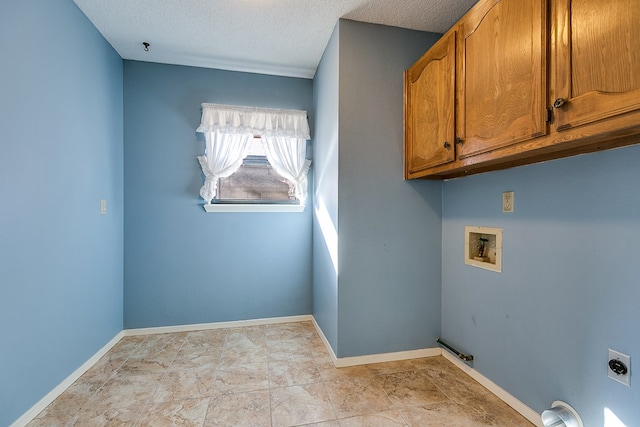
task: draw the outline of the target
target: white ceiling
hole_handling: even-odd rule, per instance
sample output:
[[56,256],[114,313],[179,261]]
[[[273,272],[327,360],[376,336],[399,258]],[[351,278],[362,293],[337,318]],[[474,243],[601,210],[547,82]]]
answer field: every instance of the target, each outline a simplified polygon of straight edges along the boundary
[[[308,78],[312,78],[338,19],[343,18],[359,21],[441,33],[450,28],[477,0],[73,0],[120,55],[124,59]],[[148,53],[143,50],[143,41],[151,44]]]

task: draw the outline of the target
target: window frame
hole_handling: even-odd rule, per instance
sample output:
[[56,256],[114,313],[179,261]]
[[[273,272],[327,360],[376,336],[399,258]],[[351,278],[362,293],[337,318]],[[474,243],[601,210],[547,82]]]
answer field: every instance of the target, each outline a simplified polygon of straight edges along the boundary
[[[235,171],[231,176],[218,179],[218,195],[204,208],[208,212],[303,212],[305,207],[298,198],[292,199],[219,199],[221,180],[229,178],[239,172]],[[262,139],[260,135],[254,135],[252,143],[261,148],[261,154],[255,154],[255,151],[250,151],[243,160],[243,165],[264,165],[269,167],[275,171],[271,165],[262,145]],[[285,178],[278,174],[283,180]]]

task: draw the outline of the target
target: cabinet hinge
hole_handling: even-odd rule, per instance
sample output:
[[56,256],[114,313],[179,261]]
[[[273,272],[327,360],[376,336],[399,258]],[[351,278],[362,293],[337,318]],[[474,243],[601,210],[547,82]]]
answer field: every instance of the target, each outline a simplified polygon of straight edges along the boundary
[[553,124],[554,120],[553,108],[551,107],[547,107],[547,117],[546,122],[550,124]]

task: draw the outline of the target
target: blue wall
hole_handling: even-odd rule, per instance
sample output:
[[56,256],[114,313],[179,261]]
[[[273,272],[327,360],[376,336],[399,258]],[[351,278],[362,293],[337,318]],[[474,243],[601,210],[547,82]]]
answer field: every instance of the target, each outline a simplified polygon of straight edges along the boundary
[[313,225],[313,313],[314,317],[334,351],[337,347],[338,319],[338,297],[337,293],[338,279],[336,270],[338,245],[337,236],[338,212],[338,139],[339,123],[338,119],[339,87],[339,29],[337,25],[325,50],[315,75],[313,85],[315,118],[316,125],[314,151],[314,190],[314,202],[315,210]]
[[[640,147],[630,147],[449,181],[444,184],[443,229],[443,335],[476,357],[473,367],[539,413],[556,400],[567,401],[580,413],[586,426],[618,425],[604,419],[606,408],[628,427],[640,425],[640,382],[632,375],[632,387],[628,388],[607,378],[608,347],[637,358],[640,354],[638,261],[640,228],[640,200],[638,196]],[[464,225],[503,227],[503,273],[497,273],[464,265]],[[515,213],[501,213],[501,195],[503,191],[515,191]]]
[[204,180],[196,157],[204,153],[204,138],[195,132],[200,120],[202,102],[307,110],[309,116],[313,117],[312,80],[126,61],[124,70],[125,164],[125,297],[124,320],[125,328],[134,328],[215,322],[309,314],[312,308],[311,262],[312,204],[308,203],[305,213],[205,213],[198,192]]
[[[428,348],[440,333],[476,357],[473,367],[539,413],[557,398],[573,404],[588,425],[605,425],[612,413],[628,426],[640,425],[639,393],[634,378],[630,389],[606,378],[607,347],[636,357],[640,354],[637,267],[640,226],[639,171],[640,147],[626,148],[444,182],[402,181],[402,72],[436,41],[437,35],[340,20],[313,81],[128,61],[124,63],[71,1],[7,0],[0,3],[0,145],[0,338],[0,425],[8,425],[49,392],[124,328],[212,322],[313,313],[338,357]],[[203,180],[196,158],[205,149],[202,137],[196,134],[201,101],[307,110],[316,133],[313,200],[324,203],[331,225],[338,230],[339,275],[334,269],[313,204],[302,214],[205,214],[197,194]],[[504,228],[503,273],[495,273],[463,264],[464,225]],[[515,214],[503,214],[499,206],[502,191],[515,191]],[[108,215],[99,215],[99,199],[108,201]]]
[[[329,170],[331,178],[324,182],[317,178],[315,195],[329,199],[329,211],[338,228],[337,314],[333,307],[332,282],[327,279],[313,283],[317,294],[324,298],[313,307],[324,316],[337,315],[337,319],[321,319],[320,326],[332,328],[326,332],[337,356],[344,357],[419,349],[434,346],[433,340],[440,332],[440,300],[441,182],[403,182],[403,71],[419,58],[440,36],[434,34],[341,20],[321,64],[316,81],[319,104],[326,102],[325,108],[318,108],[317,122],[323,126],[323,139],[317,141],[317,151],[322,150],[323,170]],[[326,274],[329,264],[323,252],[315,258],[325,257],[320,266]],[[335,132],[336,96],[337,100],[337,154]],[[338,196],[338,206],[330,198]],[[332,335],[337,327],[337,343]]]
[[[0,425],[9,425],[86,361],[122,330],[123,224],[123,175],[122,60],[71,1],[29,0],[5,0],[0,3],[0,204],[0,405]],[[107,199],[109,213],[100,216],[100,199]]]
[[432,347],[441,327],[440,259],[441,223],[441,182],[408,182],[403,180],[403,71],[416,61],[441,35],[342,20],[340,24],[339,183],[339,328],[338,355],[342,357],[402,351]]

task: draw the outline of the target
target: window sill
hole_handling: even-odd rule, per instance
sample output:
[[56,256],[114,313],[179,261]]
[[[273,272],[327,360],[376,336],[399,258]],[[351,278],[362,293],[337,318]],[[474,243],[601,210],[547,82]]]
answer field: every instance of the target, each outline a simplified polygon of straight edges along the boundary
[[232,203],[230,204],[217,203],[213,204],[208,204],[202,205],[207,213],[217,213],[215,212],[232,213],[241,212],[258,213],[262,212],[269,213],[299,213],[304,211],[305,207],[304,205],[296,204],[236,204]]

